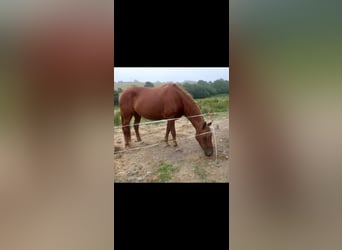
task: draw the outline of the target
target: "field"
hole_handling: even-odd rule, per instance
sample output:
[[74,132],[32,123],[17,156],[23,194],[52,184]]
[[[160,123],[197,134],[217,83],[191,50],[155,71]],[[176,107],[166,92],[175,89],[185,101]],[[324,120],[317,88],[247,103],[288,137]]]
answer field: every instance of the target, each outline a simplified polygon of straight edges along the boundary
[[[163,140],[165,135],[166,123],[162,122],[156,124],[140,125],[140,132],[143,142],[137,143],[134,131],[132,128],[132,146],[127,152],[124,146],[124,138],[120,127],[114,129],[114,182],[229,182],[228,172],[229,168],[229,96],[218,96],[196,100],[202,111],[202,113],[215,112],[212,117],[217,146],[217,162],[216,159],[216,150],[211,157],[206,157],[195,138],[195,130],[189,121],[183,117],[176,121],[176,127],[178,147],[167,146]],[[114,122],[116,126],[121,126],[119,108],[115,108]],[[205,119],[210,120],[207,115]]]
[[[123,83],[115,83],[114,85],[114,89],[117,90],[120,88],[124,90],[125,89],[132,86],[138,86],[143,87],[145,84],[145,82],[125,82]],[[155,86],[159,86],[165,84],[164,82],[157,83],[155,82],[152,84]]]

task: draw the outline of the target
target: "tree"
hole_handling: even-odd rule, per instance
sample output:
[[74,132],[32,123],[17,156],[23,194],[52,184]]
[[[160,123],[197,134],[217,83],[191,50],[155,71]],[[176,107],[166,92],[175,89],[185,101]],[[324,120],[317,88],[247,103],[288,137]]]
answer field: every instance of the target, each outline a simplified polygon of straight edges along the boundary
[[216,90],[217,93],[220,94],[225,94],[229,93],[229,88],[228,90],[229,84],[229,82],[227,80],[219,79],[215,81],[214,82],[212,85]]
[[147,81],[144,86],[145,87],[154,87],[154,84],[148,81]]
[[186,83],[183,84],[183,88],[192,95],[193,98],[197,98],[194,96],[194,85],[186,82]]
[[118,98],[119,94],[117,90],[114,90],[114,105],[117,105],[118,103]]
[[202,85],[207,85],[208,83],[206,81],[200,80],[196,83]]

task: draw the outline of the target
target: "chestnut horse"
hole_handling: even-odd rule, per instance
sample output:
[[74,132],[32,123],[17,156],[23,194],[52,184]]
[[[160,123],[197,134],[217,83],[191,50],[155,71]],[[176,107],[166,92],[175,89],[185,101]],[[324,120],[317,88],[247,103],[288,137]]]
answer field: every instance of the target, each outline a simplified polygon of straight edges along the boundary
[[[206,156],[211,156],[213,152],[212,135],[210,128],[211,122],[207,123],[201,115],[200,117],[201,111],[189,93],[179,86],[175,84],[166,84],[162,86],[153,88],[143,87],[130,87],[123,91],[119,97],[119,101],[121,116],[122,128],[125,140],[125,146],[128,147],[131,141],[130,122],[131,118],[134,116],[134,129],[138,141],[142,141],[139,132],[139,124],[142,116],[143,117],[150,120],[156,120],[178,118],[184,115],[189,119],[196,131],[196,139],[203,150]],[[177,146],[175,126],[175,120],[169,120],[167,123],[165,141],[168,145],[168,138],[170,131],[173,138],[174,146]]]

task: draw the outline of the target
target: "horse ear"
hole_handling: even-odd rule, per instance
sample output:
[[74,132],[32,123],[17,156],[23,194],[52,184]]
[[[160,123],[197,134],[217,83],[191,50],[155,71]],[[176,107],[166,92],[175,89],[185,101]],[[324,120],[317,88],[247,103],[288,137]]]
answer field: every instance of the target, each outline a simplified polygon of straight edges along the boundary
[[207,124],[209,126],[211,126],[213,121],[212,121]]
[[205,128],[207,124],[205,123],[207,122],[204,122],[202,128],[203,130]]

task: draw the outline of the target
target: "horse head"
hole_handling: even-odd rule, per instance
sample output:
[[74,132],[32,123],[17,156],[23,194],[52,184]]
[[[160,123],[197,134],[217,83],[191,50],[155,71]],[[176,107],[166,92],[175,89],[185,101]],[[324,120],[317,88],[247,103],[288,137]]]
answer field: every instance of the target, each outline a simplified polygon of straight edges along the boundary
[[211,156],[213,153],[212,134],[210,127],[210,126],[212,123],[213,122],[208,123],[204,121],[203,125],[196,131],[196,139],[200,145],[204,152],[206,156]]

